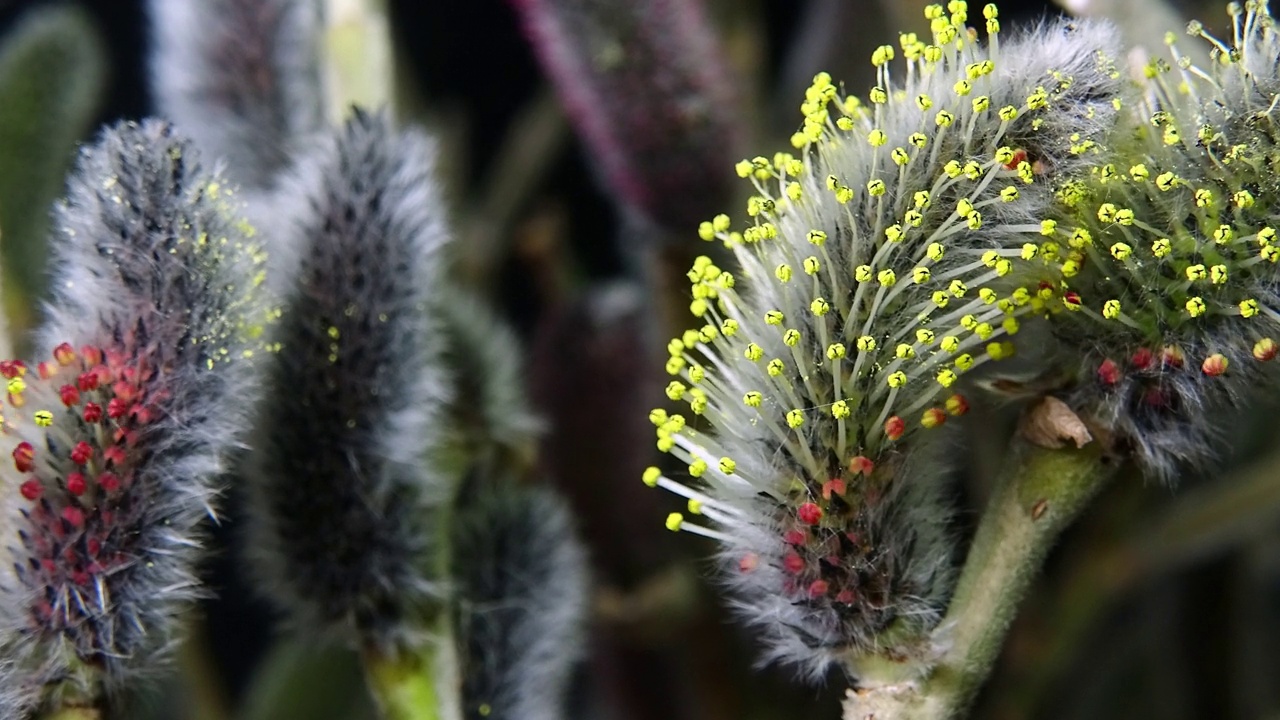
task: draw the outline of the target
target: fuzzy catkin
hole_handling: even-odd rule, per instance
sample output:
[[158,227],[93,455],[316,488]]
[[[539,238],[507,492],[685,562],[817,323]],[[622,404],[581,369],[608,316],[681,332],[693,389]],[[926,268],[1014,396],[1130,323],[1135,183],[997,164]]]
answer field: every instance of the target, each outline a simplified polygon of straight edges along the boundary
[[448,431],[451,438],[447,444],[456,452],[460,473],[477,465],[505,464],[531,461],[541,424],[529,407],[524,392],[523,359],[516,336],[481,299],[457,287],[451,287],[439,295],[439,310],[445,342],[444,360],[452,387],[452,404],[448,411],[453,421]]
[[585,625],[588,607],[586,555],[575,535],[568,507],[550,491],[507,483],[497,486],[492,480],[471,478],[458,506],[451,535],[455,625],[461,665],[463,713],[468,720],[558,720],[566,716],[565,706],[571,671],[585,653]]
[[323,93],[320,76],[320,2],[316,0],[149,0],[154,48],[150,66],[159,109],[194,139],[198,147],[211,159],[225,159],[229,176],[249,189],[268,188],[287,165],[299,144],[322,130],[324,123]]
[[815,680],[834,662],[890,649],[897,657],[923,653],[922,636],[937,621],[951,590],[953,557],[947,531],[950,516],[936,434],[924,432],[967,410],[960,375],[1013,354],[1012,334],[1044,303],[1010,277],[1028,239],[1037,236],[1056,184],[1087,169],[1086,157],[1114,120],[1120,88],[1115,33],[1102,23],[1049,22],[1009,41],[1001,36],[995,6],[983,8],[989,39],[979,45],[962,1],[925,10],[932,24],[932,44],[909,34],[899,38],[906,67],[891,63],[899,49],[882,45],[871,57],[880,78],[868,104],[840,94],[827,76],[819,75],[806,95],[804,124],[791,140],[801,152],[743,160],[736,168],[758,191],[746,207],[752,224],[738,233],[724,214],[700,226],[703,239],[724,241],[739,268],[731,273],[704,257],[691,268],[693,314],[705,324],[670,342],[668,398],[689,404],[689,416],[654,410],[659,447],[684,465],[677,474],[650,467],[643,480],[689,498],[689,514],[710,520],[709,528],[680,513],[668,517],[668,528],[689,530],[721,540],[726,583],[740,614],[762,634],[768,660],[784,661]]
[[39,345],[52,353],[32,367],[16,361],[0,362],[8,394],[3,409],[5,467],[0,475],[0,556],[0,718],[19,717],[40,703],[93,702],[159,670],[178,629],[177,614],[201,594],[195,564],[201,554],[202,522],[213,512],[226,457],[246,425],[245,403],[254,389],[253,359],[265,353],[259,338],[269,312],[262,299],[264,257],[224,180],[203,170],[196,152],[163,122],[117,124],[81,152],[64,201],[55,210],[51,260],[55,280]]
[[431,311],[440,290],[442,248],[447,239],[442,205],[432,173],[434,149],[420,133],[396,130],[385,115],[357,112],[332,140],[303,161],[296,191],[307,201],[281,253],[293,256],[292,281],[277,339],[281,348],[270,369],[250,463],[258,570],[294,623],[383,648],[411,642],[423,631],[419,616],[437,599],[436,510],[451,494],[446,476],[427,459],[443,445],[440,411],[448,401],[447,377],[442,369],[439,321]]
[[1280,245],[1275,241],[1280,212],[1273,199],[1280,188],[1272,167],[1280,156],[1280,133],[1275,128],[1275,103],[1280,94],[1280,42],[1265,3],[1230,4],[1234,30],[1228,42],[1215,39],[1193,22],[1189,31],[1210,43],[1212,64],[1203,69],[1193,67],[1169,38],[1172,60],[1154,59],[1145,67],[1147,97],[1126,110],[1124,122],[1085,178],[1062,185],[1037,259],[1037,279],[1044,290],[1050,328],[1063,346],[1063,360],[1075,382],[1062,393],[1077,410],[1105,430],[1115,449],[1132,455],[1150,475],[1171,483],[1182,469],[1203,467],[1221,446],[1232,412],[1271,373],[1265,364],[1275,356],[1280,325]]

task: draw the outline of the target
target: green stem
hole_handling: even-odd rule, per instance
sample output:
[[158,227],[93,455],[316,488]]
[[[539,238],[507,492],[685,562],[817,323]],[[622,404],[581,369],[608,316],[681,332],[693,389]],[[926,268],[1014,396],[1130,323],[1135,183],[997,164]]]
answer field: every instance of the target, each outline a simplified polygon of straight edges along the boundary
[[441,720],[440,704],[437,698],[433,662],[429,649],[415,653],[402,653],[392,656],[373,651],[366,651],[363,656],[365,671],[370,690],[385,720]]
[[930,672],[922,679],[860,675],[861,690],[851,691],[845,705],[845,720],[945,720],[962,714],[991,670],[1019,604],[1056,539],[1113,475],[1096,442],[1082,449],[1052,450],[1033,446],[1019,439],[1011,455],[1010,471],[1001,478],[981,521],[946,616],[934,634],[934,644],[943,650]]

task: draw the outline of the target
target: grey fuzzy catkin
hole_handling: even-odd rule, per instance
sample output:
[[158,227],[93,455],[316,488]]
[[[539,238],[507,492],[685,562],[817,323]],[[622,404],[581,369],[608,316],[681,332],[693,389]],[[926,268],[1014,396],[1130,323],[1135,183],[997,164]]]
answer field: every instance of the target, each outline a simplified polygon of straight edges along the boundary
[[445,361],[453,388],[453,399],[449,415],[456,420],[450,429],[451,446],[455,447],[463,466],[509,462],[528,461],[532,455],[541,425],[529,407],[524,391],[524,369],[518,339],[482,300],[457,287],[452,287],[440,294],[439,310],[446,342]]
[[442,411],[449,399],[448,377],[442,366],[441,325],[433,310],[442,280],[442,249],[448,238],[433,170],[434,149],[424,135],[395,129],[386,115],[358,112],[328,142],[303,159],[293,192],[305,199],[288,236],[278,241],[293,277],[277,339],[281,350],[273,359],[249,465],[253,495],[253,541],[259,574],[295,625],[383,648],[414,642],[423,630],[419,618],[438,597],[437,509],[451,496],[450,483],[443,471],[427,461],[445,442]]
[[1121,84],[1113,60],[1119,53],[1114,30],[1100,23],[1049,22],[1008,38],[1000,35],[993,5],[985,10],[989,42],[979,45],[964,12],[947,13],[932,5],[933,45],[906,34],[900,39],[906,67],[892,63],[896,48],[882,45],[873,56],[879,82],[868,103],[845,97],[823,73],[806,92],[803,126],[791,140],[802,152],[743,160],[736,169],[759,193],[747,201],[748,227],[733,233],[731,218],[721,215],[699,228],[704,240],[720,240],[733,252],[736,268],[723,268],[704,256],[689,271],[698,326],[670,342],[668,399],[687,402],[690,415],[653,410],[659,448],[672,454],[684,468],[649,468],[643,480],[688,498],[689,514],[671,514],[666,525],[718,539],[732,603],[764,639],[766,659],[783,663],[816,681],[837,661],[852,667],[866,654],[928,659],[927,633],[940,618],[952,586],[954,554],[947,528],[953,516],[945,492],[949,471],[934,428],[967,409],[962,375],[1012,353],[1019,324],[1034,312],[1033,293],[1012,283],[1015,262],[1040,232],[1040,217],[1054,201],[1054,186],[1088,169],[1087,159],[1114,122]]
[[4,463],[0,490],[0,718],[17,718],[44,702],[55,707],[63,699],[94,703],[160,671],[179,630],[178,615],[202,593],[195,566],[202,553],[203,522],[213,513],[226,458],[247,425],[245,406],[256,384],[251,360],[264,354],[259,338],[269,311],[261,294],[263,258],[238,210],[231,187],[202,169],[197,152],[164,122],[114,125],[81,152],[64,201],[56,208],[51,246],[54,283],[38,345],[53,355],[25,370],[11,363],[0,364],[10,395],[4,411]]
[[191,136],[207,157],[226,160],[230,177],[252,190],[270,187],[300,144],[324,129],[324,110],[319,58],[322,27],[319,0],[148,0],[154,45],[150,65],[159,110]]
[[470,720],[560,720],[565,717],[568,686],[574,667],[584,654],[586,617],[588,613],[587,570],[584,550],[576,538],[568,509],[558,497],[547,490],[473,477],[462,495],[451,532],[453,581],[455,585],[454,612],[462,678],[463,715]]

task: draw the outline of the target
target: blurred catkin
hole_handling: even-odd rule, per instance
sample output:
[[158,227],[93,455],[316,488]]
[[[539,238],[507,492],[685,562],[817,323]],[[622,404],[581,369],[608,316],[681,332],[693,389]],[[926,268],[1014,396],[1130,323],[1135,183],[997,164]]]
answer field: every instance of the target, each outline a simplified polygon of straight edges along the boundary
[[273,357],[249,466],[253,493],[253,533],[260,576],[297,626],[330,632],[383,651],[416,641],[424,631],[423,621],[439,594],[437,509],[452,495],[447,474],[428,461],[446,442],[442,409],[450,396],[442,360],[441,320],[432,311],[443,280],[439,264],[447,237],[442,204],[432,173],[434,149],[422,134],[395,129],[385,115],[358,112],[332,138],[301,161],[293,191],[303,207],[289,237],[277,239],[283,276],[292,277],[277,340],[282,351]]
[[454,614],[462,675],[463,713],[470,720],[556,720],[565,717],[571,672],[584,653],[588,604],[586,554],[576,537],[568,508],[548,490],[520,486],[507,477],[472,478],[463,492],[451,535],[453,554],[451,573],[456,590]]
[[324,110],[319,57],[322,25],[319,0],[149,0],[155,49],[149,62],[159,109],[192,137],[207,156],[226,161],[228,174],[247,189],[267,189],[289,164],[293,150],[324,128]]
[[731,197],[730,163],[739,151],[744,129],[736,118],[731,76],[700,0],[515,0],[528,36],[571,119],[590,150],[598,170],[616,197],[625,205],[664,228],[683,235],[695,227],[698,220]]
[[738,232],[725,214],[701,225],[702,238],[722,241],[738,262],[734,273],[700,257],[688,274],[693,284],[692,312],[703,324],[670,342],[668,398],[688,403],[690,415],[653,410],[659,447],[685,465],[679,474],[649,468],[643,480],[688,498],[689,514],[671,514],[666,524],[723,542],[724,578],[738,611],[765,639],[767,656],[816,679],[832,664],[882,652],[901,658],[927,654],[925,635],[940,616],[952,587],[954,562],[944,481],[950,472],[934,429],[968,409],[960,377],[989,361],[1009,358],[1020,323],[1043,305],[1034,294],[1009,282],[1025,241],[1038,233],[1055,184],[1086,170],[1089,164],[1074,147],[1109,130],[1121,84],[1112,63],[1118,52],[1113,31],[1096,23],[1048,22],[1011,40],[1001,37],[995,6],[983,9],[988,42],[979,44],[963,1],[929,8],[932,44],[907,33],[899,38],[905,65],[892,63],[899,49],[883,45],[871,55],[879,79],[867,103],[841,94],[824,73],[816,78],[803,103],[804,124],[791,140],[800,151],[741,161],[736,169],[758,192],[746,204],[750,225]]
[[194,566],[201,553],[202,523],[214,510],[225,459],[246,425],[245,399],[256,384],[251,362],[265,353],[260,339],[269,310],[262,302],[264,255],[251,239],[251,229],[234,215],[238,208],[232,189],[202,169],[197,152],[163,122],[117,124],[82,151],[65,200],[57,207],[52,245],[53,290],[39,344],[49,354],[40,363],[0,362],[8,393],[3,412],[5,454],[10,463],[0,477],[1,526],[0,549],[0,718],[20,717],[37,706],[92,705],[158,672],[178,629],[177,614],[201,593]]
[[3,234],[5,288],[4,307],[16,332],[26,332],[36,323],[34,299],[43,295],[46,255],[45,237],[49,228],[48,208],[63,190],[64,177],[73,162],[75,146],[88,131],[102,96],[108,63],[101,39],[83,12],[69,7],[48,7],[30,11],[5,34],[0,52],[0,230]]

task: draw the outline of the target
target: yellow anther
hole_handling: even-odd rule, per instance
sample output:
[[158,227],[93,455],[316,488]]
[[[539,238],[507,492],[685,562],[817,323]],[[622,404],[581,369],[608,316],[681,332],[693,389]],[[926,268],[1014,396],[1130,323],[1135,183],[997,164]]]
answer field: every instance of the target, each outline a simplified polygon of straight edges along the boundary
[[744,394],[743,401],[746,406],[753,407],[760,407],[762,403],[763,397],[761,393],[757,391],[749,391]]
[[889,387],[895,389],[903,387],[907,383],[908,377],[903,371],[896,371],[887,376],[887,383]]
[[834,343],[827,347],[826,354],[828,359],[832,360],[836,360],[844,358],[846,354],[846,347],[841,343]]
[[805,420],[804,413],[798,409],[793,409],[786,414],[786,420],[787,424],[790,428],[795,429],[803,425]]
[[644,472],[642,476],[643,483],[650,487],[656,487],[661,477],[661,472],[659,468],[650,465]]
[[839,419],[843,419],[848,418],[851,414],[851,409],[846,401],[840,400],[833,403],[831,407],[831,412],[834,418]]

